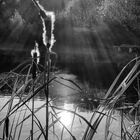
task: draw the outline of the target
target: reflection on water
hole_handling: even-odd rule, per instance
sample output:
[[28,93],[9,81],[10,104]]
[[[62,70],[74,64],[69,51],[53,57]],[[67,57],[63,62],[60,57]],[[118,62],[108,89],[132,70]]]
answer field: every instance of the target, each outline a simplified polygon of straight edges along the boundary
[[[55,109],[56,113],[60,119],[61,123],[56,123],[53,128],[52,122],[52,121],[50,118],[49,123],[51,127],[49,129],[49,140],[58,140],[58,136],[60,140],[61,136],[63,140],[70,140],[70,134],[64,129],[63,128],[62,124],[67,127],[68,130],[75,136],[77,140],[81,140],[84,134],[87,127],[87,125],[83,120],[72,113],[68,112],[70,111],[65,111],[68,110],[70,110],[77,113],[82,116],[89,121],[91,119],[93,112],[87,112],[86,110],[82,110],[75,106],[74,104],[65,102],[62,104],[64,105],[56,106],[62,110],[60,110]],[[113,139],[114,140],[120,140],[120,121],[121,119],[119,114],[117,112],[115,116],[115,114],[113,115],[112,126],[110,130],[111,132],[116,134],[118,136],[114,136]],[[27,139],[30,134],[31,126],[31,116],[30,118],[26,120],[22,129],[21,140]],[[94,138],[96,140],[102,140],[104,139],[105,125],[106,121],[106,117],[104,117],[102,121],[100,126],[98,128]],[[36,116],[39,120],[43,128],[44,126],[45,128],[46,120],[46,116],[45,118],[46,113],[45,110],[45,106],[35,113]],[[21,109],[23,110],[17,112],[15,119],[19,121],[19,124],[22,119],[24,114],[24,108]],[[4,96],[6,97],[1,96],[0,101],[0,110],[2,107],[10,98],[9,96]],[[45,102],[45,100],[35,99],[35,109],[36,111],[38,107],[42,106]],[[38,132],[34,134],[34,138],[38,138],[36,137],[41,133],[36,125],[34,127],[34,132]],[[0,113],[0,121],[6,115],[7,107],[1,112]],[[2,137],[3,128],[1,126],[0,129],[0,137]],[[14,116],[13,114],[10,118],[10,121],[11,123],[14,117]],[[26,115],[27,117],[30,113],[29,109],[26,113]],[[18,102],[18,98],[14,100],[14,104]],[[31,100],[28,105],[31,109],[32,102],[31,104]],[[44,140],[44,138],[40,136],[40,140]],[[21,118],[17,118],[20,114]],[[48,109],[51,111],[51,108]],[[52,105],[53,106],[54,106],[53,102]],[[72,122],[74,122],[73,124],[72,126]],[[62,109],[66,109],[67,110],[64,110]],[[18,129],[20,128],[19,126]],[[17,139],[17,134],[16,137]],[[55,132],[55,136],[54,134]],[[62,135],[63,132],[63,136]],[[57,138],[56,136],[57,134]]]
[[[57,115],[60,117],[60,121],[67,127],[72,123],[72,119],[73,119],[72,113],[69,112],[64,110],[65,111],[59,112],[61,113]],[[70,108],[68,104],[65,103],[63,107],[63,109],[69,110],[69,108]]]
[[[52,132],[55,130],[56,134],[57,132],[60,137],[63,129],[63,125],[73,132],[74,129],[74,134],[77,138],[81,132],[83,133],[86,127],[86,123],[81,123],[81,120],[72,113],[66,110],[76,111],[75,112],[79,114],[80,114],[89,120],[93,110],[94,110],[94,102],[92,103],[94,99],[94,91],[89,94],[86,92],[90,90],[89,88],[91,88],[89,86],[85,87],[84,86],[77,78],[75,75],[66,73],[57,73],[57,79],[53,81],[50,85],[50,100],[51,106],[53,106],[59,108],[58,110],[54,108],[57,114],[57,117],[60,118],[60,124],[59,122],[55,124],[55,128],[51,127],[49,133],[49,140],[55,140],[54,136]],[[35,110],[36,110],[43,105],[44,105],[40,110],[36,112],[36,116],[42,125],[42,127],[45,127],[46,121],[46,116],[45,101],[45,97],[43,93],[36,94],[34,106],[35,104]],[[22,139],[26,139],[30,134],[31,124],[31,117],[25,121],[25,123],[22,132]],[[0,105],[0,110],[6,102],[10,99],[10,96],[8,91],[4,92],[1,92]],[[23,107],[22,109],[18,111],[15,118],[19,121],[19,124],[22,119],[23,119],[24,113],[25,108]],[[6,106],[0,113],[0,120],[2,120],[6,115],[8,106]],[[64,129],[64,140],[66,140],[70,138],[70,136]],[[13,102],[13,106],[17,103],[18,103],[19,99],[20,98],[16,97]],[[29,101],[28,105],[31,109],[32,105],[32,101]],[[32,113],[28,110],[27,109],[26,116],[27,116],[31,114]],[[38,128],[35,124],[34,132],[38,130]],[[2,126],[0,129],[0,136],[2,136]],[[14,117],[13,114],[10,118],[10,123]],[[52,118],[49,120],[50,125],[52,122]],[[49,111],[53,111],[51,107],[49,107]],[[72,127],[72,124],[74,118],[74,123]],[[18,120],[18,116],[20,116],[20,119]],[[36,133],[35,136],[36,137],[38,133]],[[55,121],[56,119],[57,118],[53,118]],[[73,82],[69,81],[72,80]],[[74,84],[77,83],[77,85]],[[52,117],[51,115],[49,116]]]
[[[67,111],[66,110],[70,110],[74,112],[75,108],[74,104],[66,103],[61,104],[58,100],[57,103],[54,105],[52,102],[52,106],[54,106],[58,105],[56,106],[62,110],[58,110],[56,109],[58,119],[60,116],[60,119],[61,123],[56,123],[55,126],[55,133],[57,133],[59,137],[60,136],[63,129],[63,125],[69,129],[70,131],[71,127],[72,121],[74,117],[74,114]],[[25,139],[30,135],[31,125],[31,117],[25,121],[22,131],[21,139]],[[43,127],[45,127],[46,121],[46,113],[45,106],[35,113],[35,114],[38,119]],[[75,122],[73,128],[76,137],[77,136],[86,128],[86,124],[83,123],[83,125],[79,122],[79,118],[78,117],[74,120]],[[10,118],[10,122],[12,123],[12,121],[14,118],[15,117],[16,121],[18,121],[19,124],[22,121],[24,113],[25,107],[24,107],[16,113],[16,117],[13,114]],[[36,110],[45,103],[45,100],[40,99],[42,100],[36,98],[35,101],[35,110]],[[10,99],[10,96],[4,96],[6,97],[1,96],[0,99],[0,110],[6,102]],[[0,113],[0,120],[1,120],[6,116],[7,110],[7,105]],[[49,140],[56,140],[52,132],[53,131],[52,126],[49,130]],[[70,138],[70,136],[65,130],[64,132],[64,140],[66,140]],[[89,118],[91,114],[92,113],[82,112],[81,113],[82,115]],[[15,100],[14,98],[13,107],[17,102],[18,104],[19,99],[17,97]],[[0,130],[0,137],[2,137],[3,128],[1,125]],[[26,116],[26,117],[32,113],[28,110],[27,109]],[[34,128],[34,132],[38,131],[38,128],[35,124]],[[31,110],[32,104],[31,100],[28,104]],[[34,137],[38,137],[38,133],[35,133]],[[50,118],[49,123],[51,126],[52,121]],[[43,136],[40,140],[44,140]],[[77,109],[77,113],[79,113],[80,115],[80,113]],[[52,108],[49,108],[50,112]],[[21,116],[20,117],[20,118],[17,117]],[[21,126],[17,127],[20,128],[20,127]],[[82,129],[80,128],[81,126],[82,128]],[[17,134],[16,137],[18,136]],[[66,109],[64,110],[62,109]],[[11,128],[11,125],[10,126]]]

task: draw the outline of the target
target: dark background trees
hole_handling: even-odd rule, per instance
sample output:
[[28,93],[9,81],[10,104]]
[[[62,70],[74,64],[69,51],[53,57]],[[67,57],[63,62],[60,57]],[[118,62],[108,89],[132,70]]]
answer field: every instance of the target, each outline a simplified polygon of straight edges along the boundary
[[[140,35],[140,2],[137,0],[75,0],[39,0],[46,10],[51,10],[55,11],[56,15],[55,30],[55,37],[57,41],[54,47],[55,50],[66,58],[69,53],[69,58],[71,58],[75,55],[86,51],[81,52],[78,50],[84,50],[87,46],[87,50],[91,50],[94,54],[97,59],[101,59],[99,56],[103,59],[113,59],[114,55],[112,51],[114,45],[129,44],[135,44],[139,45],[140,43],[139,39]],[[0,0],[0,49],[5,48],[3,49],[8,50],[13,47],[11,44],[15,44],[13,46],[19,46],[12,48],[15,50],[20,48],[29,51],[33,48],[35,39],[41,44],[42,42],[42,24],[36,8],[31,0]],[[75,50],[75,54],[73,54],[73,50]]]
[[[58,28],[56,29],[59,33],[58,27],[61,31],[61,24],[63,25],[65,22],[67,26],[84,27],[88,28],[93,29],[107,25],[111,28],[114,26],[112,25],[122,28],[129,31],[136,36],[136,37],[140,35],[140,2],[137,0],[101,0],[66,0],[68,1],[60,0],[40,0],[40,3],[48,10],[53,10],[56,12],[57,16],[57,22]],[[37,36],[41,36],[40,35],[39,31],[41,31],[41,24],[36,7],[34,5],[31,0],[1,0],[0,3],[0,32],[1,32],[0,36],[0,40],[7,39],[14,39],[20,41],[29,34],[29,36],[27,37],[33,36],[33,37]]]

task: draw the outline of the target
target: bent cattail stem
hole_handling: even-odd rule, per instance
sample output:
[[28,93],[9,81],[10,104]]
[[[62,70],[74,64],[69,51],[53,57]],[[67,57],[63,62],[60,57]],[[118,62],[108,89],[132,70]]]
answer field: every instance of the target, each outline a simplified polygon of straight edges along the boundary
[[[54,28],[55,16],[54,12],[45,12],[47,18],[45,18],[41,15],[43,14],[41,14],[40,13],[42,22],[43,28],[43,35],[42,33],[43,41],[44,45],[48,47],[49,46],[49,50],[50,52],[53,46],[56,41],[54,38],[54,33],[53,35]],[[43,12],[39,12],[41,13]],[[48,45],[49,43],[50,45]]]
[[[56,41],[54,37],[53,31],[54,31],[55,15],[53,11],[46,11],[42,5],[40,5],[40,3],[38,1],[34,0],[32,0],[36,6],[39,11],[40,17],[42,21],[43,28],[43,32],[42,36],[44,45],[48,47],[49,45],[49,48],[48,48],[51,53],[51,50],[53,46]],[[49,43],[50,45],[47,44]]]

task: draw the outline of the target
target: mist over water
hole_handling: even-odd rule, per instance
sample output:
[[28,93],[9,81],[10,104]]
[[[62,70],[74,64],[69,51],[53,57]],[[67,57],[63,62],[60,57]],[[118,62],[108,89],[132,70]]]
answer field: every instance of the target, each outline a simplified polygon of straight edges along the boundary
[[[56,35],[56,42],[52,50],[52,51],[56,52],[57,56],[58,57],[52,58],[52,64],[54,60],[55,62],[55,66],[58,70],[67,71],[79,77],[77,78],[83,82],[86,81],[90,83],[93,87],[104,87],[108,88],[120,70],[133,56],[129,55],[126,59],[127,54],[122,53],[121,55],[114,49],[113,44],[112,42],[108,42],[105,37],[102,41],[99,37],[99,34],[89,31],[85,31],[84,28],[78,28],[68,27],[70,28],[66,29],[65,28],[61,30],[61,34],[57,35],[59,32],[57,28],[58,33]],[[28,50],[24,48],[23,49],[19,51],[14,50],[16,51],[10,50],[10,48],[11,44],[7,43],[7,45],[9,45],[6,50],[1,51],[1,67],[0,72],[8,71],[12,68],[13,68],[18,64],[23,62],[26,60],[31,59],[30,52],[31,51],[29,48],[33,48],[34,45],[29,47]],[[42,56],[44,52],[43,50],[43,46],[40,45],[39,47],[41,55]],[[44,59],[42,58],[41,57],[42,64]],[[104,35],[108,35],[105,32]],[[123,60],[122,62],[122,58],[124,58]]]

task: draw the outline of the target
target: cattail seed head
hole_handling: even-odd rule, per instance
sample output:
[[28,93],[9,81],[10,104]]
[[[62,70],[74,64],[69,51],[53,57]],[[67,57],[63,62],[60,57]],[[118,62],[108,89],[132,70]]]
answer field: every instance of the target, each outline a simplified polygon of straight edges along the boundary
[[36,41],[35,43],[35,47],[32,51],[31,49],[31,55],[33,59],[32,68],[32,78],[35,79],[36,77],[37,65],[39,62],[39,57],[40,55],[38,47],[38,43]]
[[42,22],[43,28],[43,32],[42,36],[44,45],[47,46],[48,42],[50,44],[49,49],[50,52],[53,46],[56,41],[54,37],[54,33],[52,32],[54,32],[55,16],[54,12],[52,11],[46,11],[42,5],[40,5],[39,1],[36,1],[37,4],[40,10],[40,15]]

